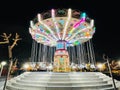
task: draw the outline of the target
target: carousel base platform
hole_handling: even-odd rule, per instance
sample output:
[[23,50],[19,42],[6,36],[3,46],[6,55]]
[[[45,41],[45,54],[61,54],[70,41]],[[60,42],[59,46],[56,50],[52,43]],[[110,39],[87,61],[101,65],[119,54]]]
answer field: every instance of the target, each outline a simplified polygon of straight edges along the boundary
[[[62,73],[46,72],[26,72],[22,74],[14,78],[13,78],[7,82],[6,90],[114,90],[112,83],[112,79],[110,77],[103,74],[99,72],[78,72]],[[120,86],[120,82],[116,80],[115,80],[117,88],[119,88]]]

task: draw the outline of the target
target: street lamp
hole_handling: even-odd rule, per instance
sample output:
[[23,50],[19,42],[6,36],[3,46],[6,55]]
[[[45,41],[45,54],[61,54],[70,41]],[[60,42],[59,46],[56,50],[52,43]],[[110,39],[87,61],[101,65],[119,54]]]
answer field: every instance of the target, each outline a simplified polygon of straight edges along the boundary
[[1,68],[0,77],[1,77],[3,69],[3,68],[6,64],[5,60],[4,62],[3,60],[1,63]]
[[103,64],[100,63],[96,66],[100,69],[100,73],[103,67]]
[[120,61],[118,61],[118,65],[120,66]]
[[29,69],[29,64],[27,63],[26,62],[23,66],[26,71],[27,71],[28,67]]

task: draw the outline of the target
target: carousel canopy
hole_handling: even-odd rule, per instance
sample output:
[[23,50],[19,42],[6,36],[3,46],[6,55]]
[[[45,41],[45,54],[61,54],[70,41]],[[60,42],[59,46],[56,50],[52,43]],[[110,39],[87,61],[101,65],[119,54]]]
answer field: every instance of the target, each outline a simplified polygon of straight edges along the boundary
[[94,33],[95,33],[94,20],[89,18],[86,14],[85,12],[80,12],[79,10],[65,9],[53,9],[48,11],[37,15],[37,17],[30,21],[30,26],[29,31],[33,39],[39,43],[50,46],[56,46],[58,41],[66,41],[68,47],[69,46],[74,46],[85,42],[92,38]]

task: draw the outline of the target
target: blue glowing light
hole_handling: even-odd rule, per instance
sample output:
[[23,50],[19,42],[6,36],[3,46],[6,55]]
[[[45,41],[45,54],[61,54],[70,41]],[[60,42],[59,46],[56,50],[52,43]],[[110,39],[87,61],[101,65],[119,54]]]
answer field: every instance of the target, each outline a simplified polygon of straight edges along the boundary
[[57,45],[57,49],[64,49],[64,44],[62,43],[58,43]]
[[59,23],[63,25],[64,25],[64,20],[59,20]]
[[80,24],[79,28],[81,29],[86,28],[83,24]]
[[35,37],[38,38],[41,36],[38,34],[36,34]]
[[43,26],[40,25],[39,27],[41,32],[44,32]]
[[81,14],[81,18],[86,18],[86,13],[85,12]]

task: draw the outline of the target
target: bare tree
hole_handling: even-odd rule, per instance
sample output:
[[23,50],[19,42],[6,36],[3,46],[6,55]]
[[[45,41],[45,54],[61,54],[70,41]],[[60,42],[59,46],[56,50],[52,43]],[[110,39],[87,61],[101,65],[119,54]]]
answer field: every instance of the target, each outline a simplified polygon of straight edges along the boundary
[[12,40],[14,41],[11,46],[9,43],[8,47],[9,59],[13,58],[12,57],[12,49],[13,49],[16,44],[17,46],[17,42],[22,39],[18,37],[20,36],[16,33],[15,38]]
[[9,34],[8,37],[6,33],[2,33],[4,34],[0,36],[4,38],[4,41],[1,41],[0,44],[5,44],[9,43],[9,38],[10,38],[12,34]]
[[21,40],[22,39],[18,37],[20,36],[16,33],[14,40],[13,38],[13,42],[10,46],[10,39],[12,35],[12,34],[7,35],[6,33],[2,33],[4,34],[0,36],[4,38],[2,39],[5,41],[1,41],[0,44],[8,44],[8,50],[10,60],[12,57],[12,49],[13,49],[16,44],[17,46],[17,41]]
[[8,71],[5,82],[3,89],[4,90],[5,90],[6,85],[7,81],[7,80],[10,76],[10,74],[11,68],[13,64],[12,55],[12,51],[15,45],[17,45],[17,42],[22,39],[18,37],[20,36],[16,33],[15,36],[15,38],[13,38],[13,42],[10,46],[10,39],[12,35],[12,34],[7,35],[6,33],[3,33],[3,35],[1,35],[4,39],[4,41],[2,42],[0,42],[0,44],[8,44],[8,48],[9,60],[9,66]]

